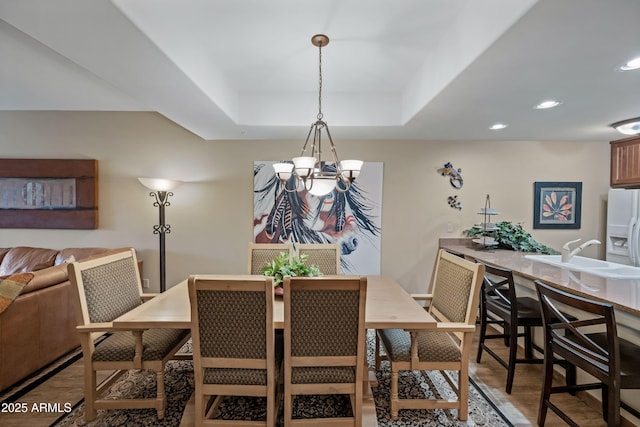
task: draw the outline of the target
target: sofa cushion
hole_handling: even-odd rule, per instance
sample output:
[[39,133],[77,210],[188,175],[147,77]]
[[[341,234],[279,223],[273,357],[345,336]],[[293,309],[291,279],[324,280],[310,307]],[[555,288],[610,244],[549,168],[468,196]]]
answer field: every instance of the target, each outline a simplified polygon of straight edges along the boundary
[[55,260],[54,265],[59,265],[63,263],[68,263],[76,261],[80,261],[98,254],[102,254],[111,250],[111,249],[96,247],[86,247],[82,248],[66,248],[59,251],[56,256]]
[[51,249],[27,247],[14,247],[7,252],[0,264],[0,276],[18,273],[30,272],[39,270],[53,266],[58,251]]
[[0,248],[0,262],[1,262],[6,254],[11,248]]

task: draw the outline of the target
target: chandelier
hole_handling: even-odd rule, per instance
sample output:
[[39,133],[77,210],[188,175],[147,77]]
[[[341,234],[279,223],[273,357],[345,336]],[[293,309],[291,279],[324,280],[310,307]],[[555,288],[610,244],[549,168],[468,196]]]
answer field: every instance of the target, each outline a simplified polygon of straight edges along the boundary
[[[352,183],[359,175],[363,162],[359,160],[347,160],[339,161],[334,143],[331,136],[327,123],[323,121],[322,104],[322,48],[329,43],[329,38],[323,34],[316,34],[311,39],[312,44],[318,47],[319,53],[319,88],[317,120],[311,126],[299,157],[292,158],[292,162],[281,162],[273,165],[277,177],[283,185],[284,189],[289,192],[298,191],[299,183],[310,193],[316,196],[323,196],[331,193],[334,189],[340,192],[348,191]],[[322,134],[324,130],[330,146],[333,164],[327,163],[322,160]],[[287,188],[286,184],[293,175],[295,179],[295,188]],[[311,140],[311,151],[309,156],[304,155]]]

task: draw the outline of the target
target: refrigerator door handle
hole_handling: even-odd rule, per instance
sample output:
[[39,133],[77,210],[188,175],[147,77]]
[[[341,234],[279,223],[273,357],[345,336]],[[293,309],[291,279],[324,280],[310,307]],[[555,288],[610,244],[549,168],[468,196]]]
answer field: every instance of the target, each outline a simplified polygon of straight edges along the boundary
[[639,266],[640,257],[640,249],[638,248],[638,244],[640,237],[640,228],[637,220],[634,220],[632,226],[632,234],[631,238],[628,243],[629,248],[629,252],[631,260],[633,266]]
[[634,242],[635,242],[634,238],[636,226],[636,222],[635,218],[632,218],[629,223],[628,229],[627,242],[627,247],[628,257],[631,263],[631,265],[635,265],[635,246]]

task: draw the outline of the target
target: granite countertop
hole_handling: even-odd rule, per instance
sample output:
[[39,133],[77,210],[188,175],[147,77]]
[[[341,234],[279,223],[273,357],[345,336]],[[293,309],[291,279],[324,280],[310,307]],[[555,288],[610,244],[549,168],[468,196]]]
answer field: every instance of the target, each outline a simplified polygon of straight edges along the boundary
[[572,293],[590,298],[613,303],[616,308],[640,317],[640,279],[618,279],[606,278],[534,261],[525,257],[528,253],[502,249],[493,249],[485,250],[476,245],[469,239],[448,239],[442,238],[440,242],[440,247],[452,252],[462,254],[469,258],[512,270],[515,275],[531,280],[540,280],[550,285],[564,289]]

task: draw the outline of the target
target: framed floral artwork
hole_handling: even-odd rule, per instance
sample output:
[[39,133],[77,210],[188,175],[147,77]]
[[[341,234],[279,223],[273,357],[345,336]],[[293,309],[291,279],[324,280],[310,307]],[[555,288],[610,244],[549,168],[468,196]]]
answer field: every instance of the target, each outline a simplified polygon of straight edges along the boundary
[[582,182],[534,182],[534,229],[579,229],[581,226],[581,204]]
[[581,226],[581,204],[582,182],[534,182],[534,229],[579,229]]

